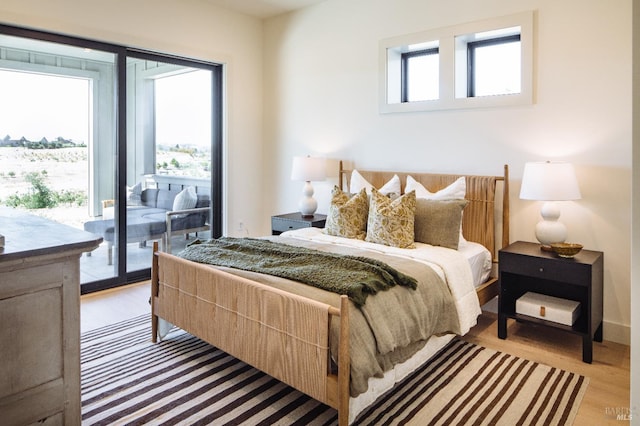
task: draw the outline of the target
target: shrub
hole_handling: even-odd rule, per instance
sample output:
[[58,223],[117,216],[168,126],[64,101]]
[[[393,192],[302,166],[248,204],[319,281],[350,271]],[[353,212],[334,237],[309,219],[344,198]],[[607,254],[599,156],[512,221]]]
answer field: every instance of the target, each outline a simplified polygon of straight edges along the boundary
[[80,206],[85,205],[87,201],[87,197],[85,193],[81,191],[75,191],[63,190],[59,192],[54,192],[54,198],[57,205],[62,204],[66,204]]
[[16,194],[9,196],[5,203],[9,206],[14,207],[22,206],[28,209],[34,209],[51,208],[57,205],[55,194],[45,185],[43,175],[33,172],[25,175],[25,180],[31,184],[32,186],[27,194],[20,195]]
[[26,197],[24,205],[30,209],[51,208],[57,206],[52,191],[45,185],[43,176],[37,173],[33,172],[25,175],[25,180],[31,184],[32,186],[31,192],[24,197]]

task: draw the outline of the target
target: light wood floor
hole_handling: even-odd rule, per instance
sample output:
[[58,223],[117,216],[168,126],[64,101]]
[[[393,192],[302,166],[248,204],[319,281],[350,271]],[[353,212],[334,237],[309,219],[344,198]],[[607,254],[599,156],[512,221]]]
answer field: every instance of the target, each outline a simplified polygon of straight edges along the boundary
[[[478,324],[463,338],[468,341],[483,346],[584,375],[590,379],[588,388],[575,421],[575,425],[619,425],[624,423],[616,419],[615,412],[628,413],[630,397],[630,347],[607,341],[600,343],[594,342],[593,364],[586,364],[581,361],[582,352],[581,337],[542,326],[517,323],[513,321],[508,322],[508,337],[505,341],[497,338],[497,315],[488,312],[480,316]],[[81,296],[81,328],[83,332],[150,312],[149,298],[151,285],[147,282]]]
[[151,312],[149,300],[151,294],[150,281],[148,281],[94,293],[92,293],[81,296],[81,332],[92,330],[100,327],[118,322]]

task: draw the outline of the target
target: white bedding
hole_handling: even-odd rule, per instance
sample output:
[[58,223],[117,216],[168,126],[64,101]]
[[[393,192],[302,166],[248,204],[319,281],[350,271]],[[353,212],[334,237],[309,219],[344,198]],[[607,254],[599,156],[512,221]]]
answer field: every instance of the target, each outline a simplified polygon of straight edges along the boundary
[[478,243],[461,240],[459,245],[458,250],[468,261],[472,271],[474,286],[478,286],[486,282],[492,270],[492,262],[491,253],[482,245]]
[[[475,287],[487,281],[492,269],[492,264],[491,253],[482,245],[478,243],[467,241],[461,238],[458,249],[458,252],[466,258],[470,265],[473,278],[473,282]],[[338,237],[335,237],[324,234],[320,228],[304,228],[297,230],[287,231],[283,235],[294,237],[310,239],[330,242],[336,244],[351,245],[364,247],[373,246],[381,247],[379,245],[358,240],[353,240],[353,244],[346,239]],[[433,247],[422,243],[416,243],[416,248]],[[393,249],[402,251],[415,250],[413,249]],[[320,238],[321,235],[327,238]]]
[[406,249],[387,246],[355,239],[350,239],[327,235],[320,228],[310,227],[285,232],[281,235],[292,238],[304,239],[331,244],[353,247],[384,253],[390,255],[408,258],[428,264],[447,282],[455,301],[460,321],[460,334],[465,334],[476,324],[477,318],[481,311],[476,293],[471,265],[466,255],[471,254],[473,258],[477,260],[477,250],[472,243],[467,242],[468,246],[464,251],[458,251],[446,248],[417,243],[415,249]]

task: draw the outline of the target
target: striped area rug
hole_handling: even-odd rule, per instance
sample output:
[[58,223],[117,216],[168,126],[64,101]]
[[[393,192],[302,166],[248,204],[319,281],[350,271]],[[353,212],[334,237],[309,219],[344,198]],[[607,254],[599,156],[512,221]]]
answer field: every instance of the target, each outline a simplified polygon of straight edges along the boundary
[[[150,316],[143,316],[85,333],[81,338],[82,398],[82,421],[84,425],[208,425],[290,425],[337,425],[336,411],[310,398],[179,329],[174,329],[163,342],[154,345],[150,340]],[[401,424],[439,425],[462,424],[494,425],[535,424],[559,425],[572,424],[588,383],[585,377],[455,339],[437,356],[414,373],[358,417],[355,423],[364,425]]]

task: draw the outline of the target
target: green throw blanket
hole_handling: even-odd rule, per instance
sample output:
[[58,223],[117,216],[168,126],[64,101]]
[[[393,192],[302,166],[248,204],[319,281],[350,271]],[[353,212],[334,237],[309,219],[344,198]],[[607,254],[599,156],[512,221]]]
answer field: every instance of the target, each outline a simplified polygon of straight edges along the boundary
[[363,306],[368,295],[399,285],[415,289],[417,284],[415,279],[400,272],[380,261],[364,257],[341,255],[259,239],[222,237],[204,242],[197,240],[177,255],[192,261],[262,273],[297,281],[340,294],[345,294],[359,307]]

